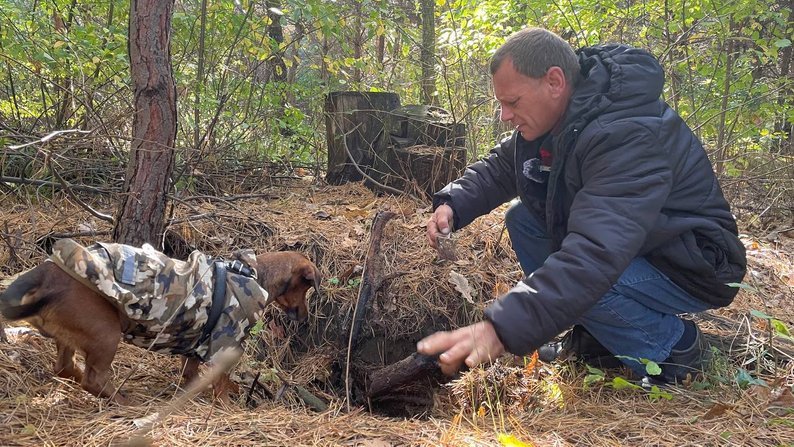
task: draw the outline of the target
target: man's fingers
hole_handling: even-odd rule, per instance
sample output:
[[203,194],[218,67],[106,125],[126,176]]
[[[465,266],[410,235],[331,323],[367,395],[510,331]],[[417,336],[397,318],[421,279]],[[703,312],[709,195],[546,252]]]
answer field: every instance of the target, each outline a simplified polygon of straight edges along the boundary
[[438,249],[437,238],[440,235],[446,235],[450,233],[452,229],[450,225],[453,215],[452,208],[448,205],[445,204],[438,207],[428,221],[427,226],[427,236],[429,244],[435,249]]
[[454,340],[451,339],[451,333],[442,331],[433,334],[421,340],[417,343],[417,352],[427,355],[434,355],[442,353],[454,345]]

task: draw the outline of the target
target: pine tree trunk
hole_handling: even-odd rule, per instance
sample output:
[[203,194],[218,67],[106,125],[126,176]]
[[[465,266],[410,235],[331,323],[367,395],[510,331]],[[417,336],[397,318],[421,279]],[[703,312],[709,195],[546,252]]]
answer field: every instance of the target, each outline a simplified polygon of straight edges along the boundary
[[134,245],[141,245],[147,242],[159,248],[165,225],[166,194],[169,189],[174,163],[174,147],[177,123],[176,108],[176,91],[171,64],[170,48],[171,32],[170,25],[175,0],[132,0],[130,7],[129,34],[128,40],[131,74],[134,92],[134,114],[130,158],[127,168],[124,191],[112,238],[118,242]]

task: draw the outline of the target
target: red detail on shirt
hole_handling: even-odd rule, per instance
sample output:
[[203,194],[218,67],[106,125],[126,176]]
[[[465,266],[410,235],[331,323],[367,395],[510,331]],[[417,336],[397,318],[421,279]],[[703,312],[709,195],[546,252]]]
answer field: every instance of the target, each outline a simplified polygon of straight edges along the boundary
[[541,147],[539,151],[542,166],[550,166],[552,165],[553,157],[552,153],[548,149]]

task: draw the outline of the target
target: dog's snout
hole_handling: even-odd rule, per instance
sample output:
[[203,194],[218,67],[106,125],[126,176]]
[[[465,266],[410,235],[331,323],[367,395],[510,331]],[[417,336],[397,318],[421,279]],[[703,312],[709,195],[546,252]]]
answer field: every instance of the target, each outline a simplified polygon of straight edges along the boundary
[[286,310],[286,313],[289,319],[294,321],[298,321],[300,320],[299,313],[299,308],[297,307],[291,307]]

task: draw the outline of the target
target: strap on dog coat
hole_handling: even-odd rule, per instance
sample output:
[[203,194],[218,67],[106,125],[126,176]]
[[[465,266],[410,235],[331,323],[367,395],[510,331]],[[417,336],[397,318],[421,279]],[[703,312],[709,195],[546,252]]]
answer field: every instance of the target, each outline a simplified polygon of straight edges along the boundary
[[212,302],[207,322],[204,327],[203,331],[196,345],[197,346],[204,344],[217,324],[223,309],[226,298],[226,277],[227,269],[226,262],[216,260],[214,263],[214,289],[212,298]]

